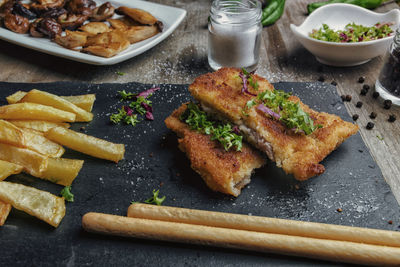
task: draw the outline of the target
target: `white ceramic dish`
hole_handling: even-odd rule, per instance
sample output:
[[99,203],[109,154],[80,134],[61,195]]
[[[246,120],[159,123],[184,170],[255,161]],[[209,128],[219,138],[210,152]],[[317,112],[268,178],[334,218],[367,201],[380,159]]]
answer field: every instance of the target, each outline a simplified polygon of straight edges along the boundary
[[308,36],[313,29],[319,29],[323,23],[327,24],[330,28],[337,30],[343,29],[349,23],[354,23],[367,26],[371,26],[379,22],[391,22],[395,24],[391,27],[395,30],[400,24],[400,11],[395,9],[383,14],[370,11],[370,10],[355,5],[345,4],[329,4],[314,11],[300,26],[290,25],[291,30],[303,46],[309,51],[316,56],[317,60],[324,64],[335,66],[353,66],[362,64],[377,56],[385,53],[394,36],[387,37],[377,40],[354,43],[340,43],[328,42],[315,39]]
[[[124,6],[143,9],[149,12],[161,21],[163,22],[164,26],[163,32],[156,35],[146,40],[130,45],[129,48],[115,56],[110,58],[105,58],[67,49],[62,47],[55,43],[45,38],[36,38],[32,37],[27,34],[17,34],[5,28],[0,28],[0,39],[42,52],[53,55],[85,63],[97,65],[110,65],[118,63],[131,58],[142,53],[158,44],[171,34],[183,20],[186,15],[186,10],[182,9],[158,4],[149,2],[134,0],[117,0],[115,1],[109,1],[114,7]],[[106,0],[102,0],[96,2],[98,6],[107,1]]]

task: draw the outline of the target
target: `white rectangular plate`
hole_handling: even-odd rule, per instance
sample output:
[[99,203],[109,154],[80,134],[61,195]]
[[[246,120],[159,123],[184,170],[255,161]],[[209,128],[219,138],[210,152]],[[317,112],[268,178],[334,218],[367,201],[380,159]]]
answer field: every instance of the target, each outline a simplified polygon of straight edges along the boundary
[[[53,55],[85,63],[96,65],[112,65],[124,61],[142,53],[153,47],[162,41],[172,33],[182,21],[186,15],[186,10],[154,3],[136,0],[117,0],[115,1],[109,1],[113,6],[117,8],[121,6],[125,6],[133,8],[138,8],[149,12],[163,23],[164,27],[162,32],[146,40],[130,45],[129,48],[115,56],[110,58],[105,58],[67,49],[62,47],[46,38],[37,38],[29,36],[29,34],[18,34],[2,27],[0,29],[0,39],[42,52]],[[107,1],[105,0],[96,1],[98,6]]]

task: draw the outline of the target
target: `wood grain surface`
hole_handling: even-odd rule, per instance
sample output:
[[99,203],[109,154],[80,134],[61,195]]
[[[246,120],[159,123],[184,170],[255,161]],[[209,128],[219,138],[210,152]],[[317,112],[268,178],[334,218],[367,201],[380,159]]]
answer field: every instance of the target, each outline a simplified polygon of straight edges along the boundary
[[[396,198],[400,203],[400,107],[393,107],[388,110],[383,108],[382,99],[372,99],[373,86],[383,63],[382,56],[376,58],[367,63],[360,66],[343,68],[326,66],[318,63],[313,55],[303,48],[290,31],[289,25],[293,23],[299,25],[306,17],[306,5],[314,0],[287,0],[284,15],[277,23],[263,29],[263,41],[260,64],[257,73],[267,78],[272,82],[285,81],[294,81],[299,82],[316,81],[322,76],[326,83],[337,82],[338,94],[352,95],[352,101],[345,104],[350,114],[358,114],[359,118],[356,123],[360,126],[361,135],[391,188]],[[207,19],[211,1],[207,0],[159,0],[155,2],[183,8],[188,11],[186,18],[173,34],[157,46],[142,54],[124,62],[110,66],[94,66],[63,59],[38,52],[9,43],[0,40],[0,81],[11,82],[41,82],[64,81],[80,81],[96,83],[109,82],[116,82],[121,83],[133,81],[152,84],[165,83],[191,83],[195,77],[212,70],[208,67],[207,56]],[[393,1],[389,1],[374,11],[383,12],[400,7]],[[365,84],[371,85],[371,89],[366,96],[361,96],[360,91],[363,85],[357,81],[361,76],[365,78]],[[395,114],[398,120],[392,124],[387,121],[389,114]],[[371,131],[365,128],[368,121],[375,123],[375,127]],[[370,119],[369,114],[374,111],[378,114],[376,119]],[[355,107],[358,100],[363,102],[362,108]],[[126,73],[118,76],[117,72]]]

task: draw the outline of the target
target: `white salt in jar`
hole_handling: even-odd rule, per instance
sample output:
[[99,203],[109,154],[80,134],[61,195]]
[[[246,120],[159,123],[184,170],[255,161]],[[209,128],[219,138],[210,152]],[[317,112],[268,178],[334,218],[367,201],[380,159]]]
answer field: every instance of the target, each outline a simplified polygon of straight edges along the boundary
[[261,19],[262,14],[260,1],[256,0],[244,0],[240,1],[230,0],[213,0],[211,8],[208,26],[209,31],[208,52],[208,61],[211,68],[216,70],[222,67],[234,67],[245,68],[249,71],[255,70],[258,64],[262,30]]

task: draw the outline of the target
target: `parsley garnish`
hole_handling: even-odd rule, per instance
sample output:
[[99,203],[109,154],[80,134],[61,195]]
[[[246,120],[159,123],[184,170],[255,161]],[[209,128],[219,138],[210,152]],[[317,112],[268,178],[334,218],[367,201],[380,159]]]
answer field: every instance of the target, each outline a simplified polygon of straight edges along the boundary
[[255,91],[259,91],[258,90],[259,85],[258,85],[257,81],[254,81],[252,75],[251,77],[251,73],[250,73],[244,68],[242,68],[243,75],[244,74],[245,74],[249,83],[250,87],[251,85]]
[[191,129],[211,136],[211,140],[216,140],[221,144],[227,152],[230,148],[235,147],[237,151],[241,151],[242,146],[242,142],[243,136],[239,135],[234,132],[232,126],[228,123],[224,124],[220,122],[217,122],[208,117],[204,111],[200,110],[199,106],[191,102],[187,106],[187,110],[180,116],[180,120],[188,124]]
[[379,135],[376,135],[377,138],[381,141],[383,141],[385,139]]
[[322,125],[315,125],[309,114],[302,109],[299,102],[295,102],[288,100],[291,94],[280,90],[267,90],[257,95],[257,97],[247,102],[244,110],[248,110],[258,104],[263,104],[277,114],[279,114],[279,120],[285,124],[287,128],[292,129],[296,132],[303,132],[307,135],[310,134],[317,129],[322,127]]
[[[162,205],[162,202],[165,200],[166,196],[164,196],[160,198],[158,197],[159,193],[159,190],[156,191],[154,188],[152,192],[153,194],[153,196],[152,197],[145,200],[144,202],[148,204],[151,204]],[[132,204],[137,203],[133,201]]]
[[115,73],[120,76],[122,76],[126,74],[126,73],[118,71]]
[[120,94],[120,95],[122,99],[122,100],[126,100],[131,99],[135,96],[138,94],[136,94],[127,92],[124,90],[120,91],[117,92]]
[[144,103],[150,106],[152,106],[152,102],[149,100],[141,96],[137,97],[137,100],[130,103],[129,106],[135,110],[137,110],[135,111],[141,115],[144,115],[146,113],[146,109],[143,107],[142,103]]
[[69,202],[74,202],[74,196],[71,192],[70,189],[71,191],[71,186],[65,186],[61,191],[60,193],[62,197],[64,197],[65,200]]

